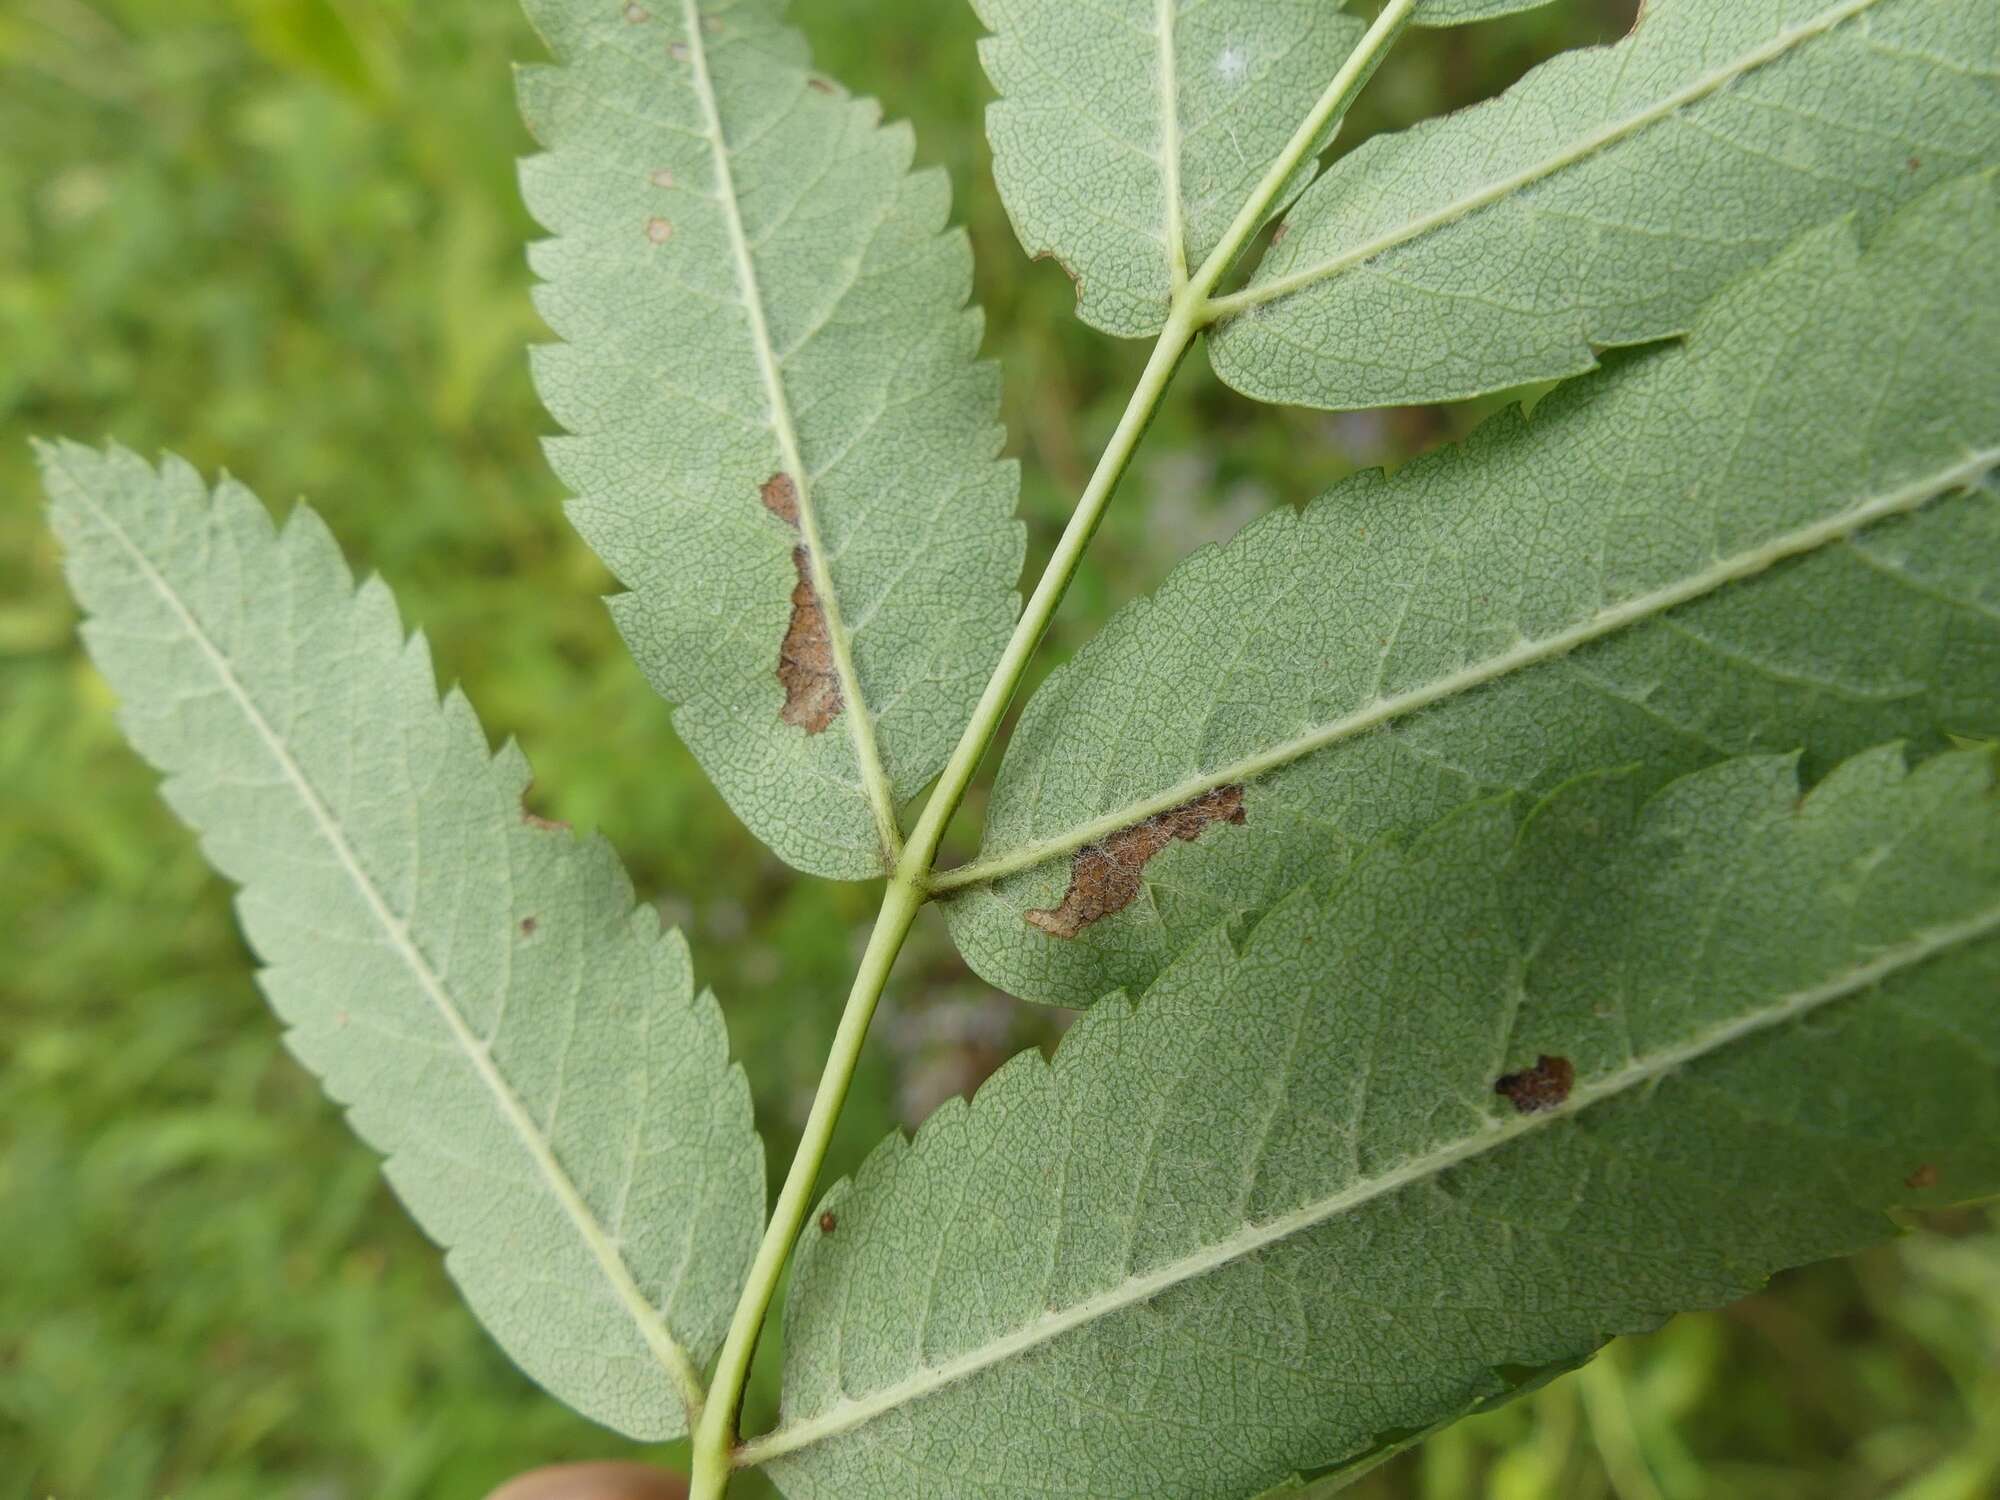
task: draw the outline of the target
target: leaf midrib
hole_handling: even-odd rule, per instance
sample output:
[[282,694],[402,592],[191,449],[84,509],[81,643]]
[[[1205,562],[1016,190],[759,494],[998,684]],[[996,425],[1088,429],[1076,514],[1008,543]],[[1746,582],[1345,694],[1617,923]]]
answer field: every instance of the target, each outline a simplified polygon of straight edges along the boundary
[[1190,1255],[1128,1279],[1070,1307],[1032,1321],[1003,1338],[967,1352],[863,1398],[847,1398],[817,1416],[745,1442],[737,1452],[740,1465],[758,1465],[856,1428],[1100,1319],[1148,1301],[1175,1287],[1474,1159],[1601,1102],[1650,1083],[1747,1038],[1784,1025],[1962,946],[2000,933],[2000,904],[1991,905],[1956,923],[1934,928],[1818,985],[1787,994],[1773,1004],[1712,1027],[1597,1080],[1580,1080],[1564,1105],[1534,1113],[1487,1117],[1484,1130],[1408,1159],[1388,1171],[1360,1181],[1271,1220],[1253,1224]]
[[1523,169],[1323,261],[1212,300],[1210,306],[1220,328],[1231,317],[1326,281],[1390,250],[1430,234],[1575,165],[1712,94],[1733,81],[1780,58],[1875,5],[1882,0],[1843,0],[1838,4],[1713,69],[1646,108],[1618,120]]
[[116,519],[91,498],[86,487],[72,482],[71,494],[124,553],[173,614],[299,798],[344,873],[489,1093],[657,1360],[673,1379],[692,1425],[703,1404],[702,1384],[694,1365],[638,1285],[614,1241],[598,1221],[525,1106],[492,1059],[490,1046],[477,1037],[448,989],[360,861],[336,817],[197,616]]
[[1972,485],[2000,463],[2000,445],[1972,451],[1956,463],[1810,525],[1777,536],[1659,588],[1637,595],[1554,634],[1526,641],[1422,685],[1371,702],[1364,707],[1308,729],[1266,749],[1186,779],[1158,793],[1133,800],[1054,835],[941,872],[932,881],[933,892],[955,890],[1025,871],[1225,786],[1246,784],[1307,756],[1484,685],[1551,660],[1846,537],[1874,523],[1918,508],[1943,494]]
[[763,296],[738,197],[717,94],[709,71],[708,48],[698,0],[682,0],[683,23],[694,89],[702,111],[716,179],[716,200],[721,208],[754,351],[769,407],[769,424],[779,448],[781,464],[793,483],[799,527],[842,693],[842,711],[881,846],[885,869],[893,867],[902,847],[895,798],[876,743],[872,713],[862,690],[817,520],[812,477],[802,455],[780,357],[769,332]]

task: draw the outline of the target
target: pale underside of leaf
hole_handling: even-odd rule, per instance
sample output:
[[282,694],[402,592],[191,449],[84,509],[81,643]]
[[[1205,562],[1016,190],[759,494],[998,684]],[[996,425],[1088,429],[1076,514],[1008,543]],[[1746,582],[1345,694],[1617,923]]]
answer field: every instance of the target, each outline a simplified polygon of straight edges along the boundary
[[[1031,255],[1057,258],[1076,284],[1079,316],[1114,336],[1142,337],[1160,330],[1172,295],[1213,248],[1363,31],[1359,21],[1318,0],[973,0],[979,16],[994,34],[981,43],[982,62],[1000,97],[987,111],[996,182],[1022,243]],[[1314,169],[1309,162],[1277,197],[1275,214],[1304,187]]]
[[1287,215],[1283,233],[1244,291],[1228,298],[1209,350],[1216,371],[1238,390],[1263,399],[1334,408],[1452,399],[1590,369],[1598,350],[1678,333],[1719,286],[1771,256],[1800,226],[1854,212],[1865,230],[1935,183],[1991,162],[2000,150],[2000,6],[1929,0],[1651,0],[1632,36],[1613,46],[1565,54],[1535,70],[1499,100],[1368,143],[1324,174]]
[[1498,18],[1549,5],[1552,0],[1422,0],[1413,18],[1416,25],[1430,27],[1449,27]]
[[522,163],[524,194],[555,238],[533,247],[540,310],[563,342],[536,351],[537,387],[567,435],[550,441],[550,460],[573,491],[572,519],[626,587],[611,609],[648,678],[677,707],[674,724],[741,817],[786,860],[810,872],[847,879],[880,873],[899,847],[898,811],[941,766],[1011,628],[1024,533],[1013,517],[1017,470],[999,459],[998,374],[975,360],[982,320],[969,307],[971,258],[963,233],[945,230],[949,186],[940,170],[911,173],[912,137],[817,74],[774,0],[673,0],[622,8],[583,0],[530,0],[528,7],[559,63],[521,72],[522,109],[546,153]]
[[673,1436],[700,1400],[699,1366],[715,1349],[761,1225],[762,1169],[743,1078],[730,1064],[714,998],[693,993],[685,943],[640,907],[608,847],[526,817],[527,766],[511,747],[494,758],[462,696],[439,700],[422,638],[404,639],[387,590],[374,580],[357,589],[317,516],[301,505],[280,533],[251,494],[226,481],[212,498],[189,468],[65,445],[44,451],[44,471],[93,656],[122,699],[122,720],[137,747],[166,773],[165,798],[199,833],[210,860],[243,888],[238,907],[290,1046],[325,1081],[420,1223],[440,1242],[473,1308],[528,1373],[587,1415],[638,1436]]
[[[1240,951],[1214,933],[1169,970],[1138,1005],[1106,1004],[1079,1021],[1050,1065],[1027,1053],[905,1145],[897,1138],[828,1201],[841,1230],[801,1244],[788,1317],[785,1417],[747,1449],[796,1497],[1168,1494],[1230,1499],[1357,1455],[1519,1383],[1502,1372],[1578,1360],[1609,1336],[1745,1293],[1777,1267],[1848,1250],[1892,1231],[1881,1210],[2000,1186],[2000,809],[1990,753],[1961,751],[1908,773],[1893,747],[1851,760],[1805,799],[1785,758],[1728,761],[1645,799],[1632,777],[1586,778],[1523,819],[1505,803],[1476,805],[1404,849],[1378,848],[1325,898],[1302,892],[1266,916]],[[1507,1093],[1523,1068],[1563,1079],[1554,1094]]]
[[[1479,430],[1464,448],[1340,485],[1305,511],[1264,517],[1225,548],[1195,555],[1045,684],[1025,712],[997,779],[980,857],[938,878],[955,939],[979,973],[1010,992],[1074,1005],[1147,983],[1181,947],[1219,920],[1253,914],[1300,881],[1331,874],[1376,836],[1423,826],[1472,796],[1548,785],[1594,766],[1643,763],[1664,778],[1732,754],[1805,748],[1815,769],[1893,734],[1935,745],[1943,734],[2000,731],[2000,498],[1979,484],[2000,462],[2000,264],[1989,250],[2000,230],[1990,173],[1944,186],[1880,230],[1865,255],[1840,225],[1816,232],[1704,312],[1687,343],[1633,354]],[[1157,847],[1120,888],[1124,903],[1062,937],[1045,916],[1118,832],[1223,788],[1241,788],[1240,817]]]

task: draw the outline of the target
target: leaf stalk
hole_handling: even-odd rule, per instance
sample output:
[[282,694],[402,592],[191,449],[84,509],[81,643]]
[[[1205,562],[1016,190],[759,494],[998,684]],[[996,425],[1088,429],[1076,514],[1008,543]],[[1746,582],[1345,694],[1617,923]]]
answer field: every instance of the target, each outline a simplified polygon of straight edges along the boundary
[[1216,316],[1212,293],[1268,218],[1272,206],[1304,162],[1322,148],[1328,127],[1345,111],[1412,16],[1419,0],[1391,0],[1329,84],[1205,261],[1177,290],[1146,366],[951,756],[896,860],[800,1139],[728,1330],[692,1442],[693,1471],[690,1500],[721,1500],[732,1472],[744,1458],[736,1433],[741,1401],[757,1339],[793,1246],[802,1228],[868,1030],[893,966],[921,906],[932,892],[933,867],[945,829],[963,799],[1121,481],[1192,341]]

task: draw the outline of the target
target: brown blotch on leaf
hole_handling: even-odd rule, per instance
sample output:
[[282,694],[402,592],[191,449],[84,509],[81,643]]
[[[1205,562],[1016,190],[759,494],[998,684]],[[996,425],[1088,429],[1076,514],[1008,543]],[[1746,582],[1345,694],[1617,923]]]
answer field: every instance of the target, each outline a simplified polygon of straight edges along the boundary
[[1056,938],[1073,938],[1085,927],[1130,905],[1142,887],[1144,865],[1175,841],[1194,841],[1214,823],[1244,824],[1243,787],[1228,784],[1078,850],[1073,857],[1069,882],[1061,902],[1055,907],[1025,912],[1027,922]]
[[1926,1163],[1919,1166],[1904,1179],[1906,1187],[1913,1190],[1925,1190],[1935,1187],[1940,1180],[1939,1170],[1934,1164]]
[[1568,1099],[1575,1081],[1575,1066],[1566,1057],[1541,1054],[1532,1068],[1502,1076],[1495,1082],[1494,1091],[1507,1098],[1520,1114],[1529,1114],[1556,1108]]
[[842,710],[843,698],[824,612],[812,580],[809,553],[802,544],[792,550],[797,577],[791,596],[792,616],[780,648],[777,675],[787,697],[779,713],[782,721],[814,735],[823,731]]
[[670,240],[674,232],[672,223],[667,219],[659,217],[650,217],[646,224],[646,237],[653,245],[661,245]]
[[524,937],[533,936],[538,926],[537,918],[531,914],[520,919],[519,930]]
[[[824,730],[843,708],[843,699],[825,616],[812,578],[811,561],[807,548],[801,544],[792,550],[797,579],[791,595],[792,615],[780,648],[777,674],[786,696],[780,715],[782,721],[814,735]],[[765,509],[796,530],[800,521],[797,485],[790,475],[781,471],[773,474],[760,486],[759,494]]]
[[760,486],[760,496],[766,509],[794,528],[799,525],[799,515],[796,485],[789,474],[779,472],[774,474]]
[[818,1226],[822,1234],[830,1234],[834,1232],[837,1226],[837,1219],[834,1213],[829,1210],[821,1213],[818,1218]]

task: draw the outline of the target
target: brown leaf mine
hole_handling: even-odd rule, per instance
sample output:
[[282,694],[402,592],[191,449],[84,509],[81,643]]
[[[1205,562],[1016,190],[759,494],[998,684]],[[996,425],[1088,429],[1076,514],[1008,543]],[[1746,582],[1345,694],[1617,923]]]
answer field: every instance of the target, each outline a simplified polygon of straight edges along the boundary
[[1568,1099],[1575,1081],[1575,1066],[1565,1057],[1542,1054],[1532,1068],[1502,1076],[1494,1083],[1495,1092],[1507,1098],[1520,1114],[1529,1114],[1556,1108]]
[[[814,735],[823,731],[842,710],[843,698],[824,613],[812,579],[811,560],[807,548],[801,544],[792,550],[797,579],[791,595],[792,615],[780,648],[777,675],[786,695],[780,720]],[[760,486],[760,497],[766,509],[795,530],[800,524],[796,483],[786,472],[775,473]]]
[[1193,841],[1215,823],[1243,824],[1245,820],[1242,786],[1229,784],[1115,833],[1078,851],[1073,858],[1069,884],[1057,907],[1027,911],[1026,921],[1056,938],[1073,938],[1085,927],[1130,905],[1142,887],[1144,865],[1175,841]]
[[796,486],[791,477],[782,471],[774,474],[760,486],[760,497],[766,509],[790,526],[796,528],[799,523]]

